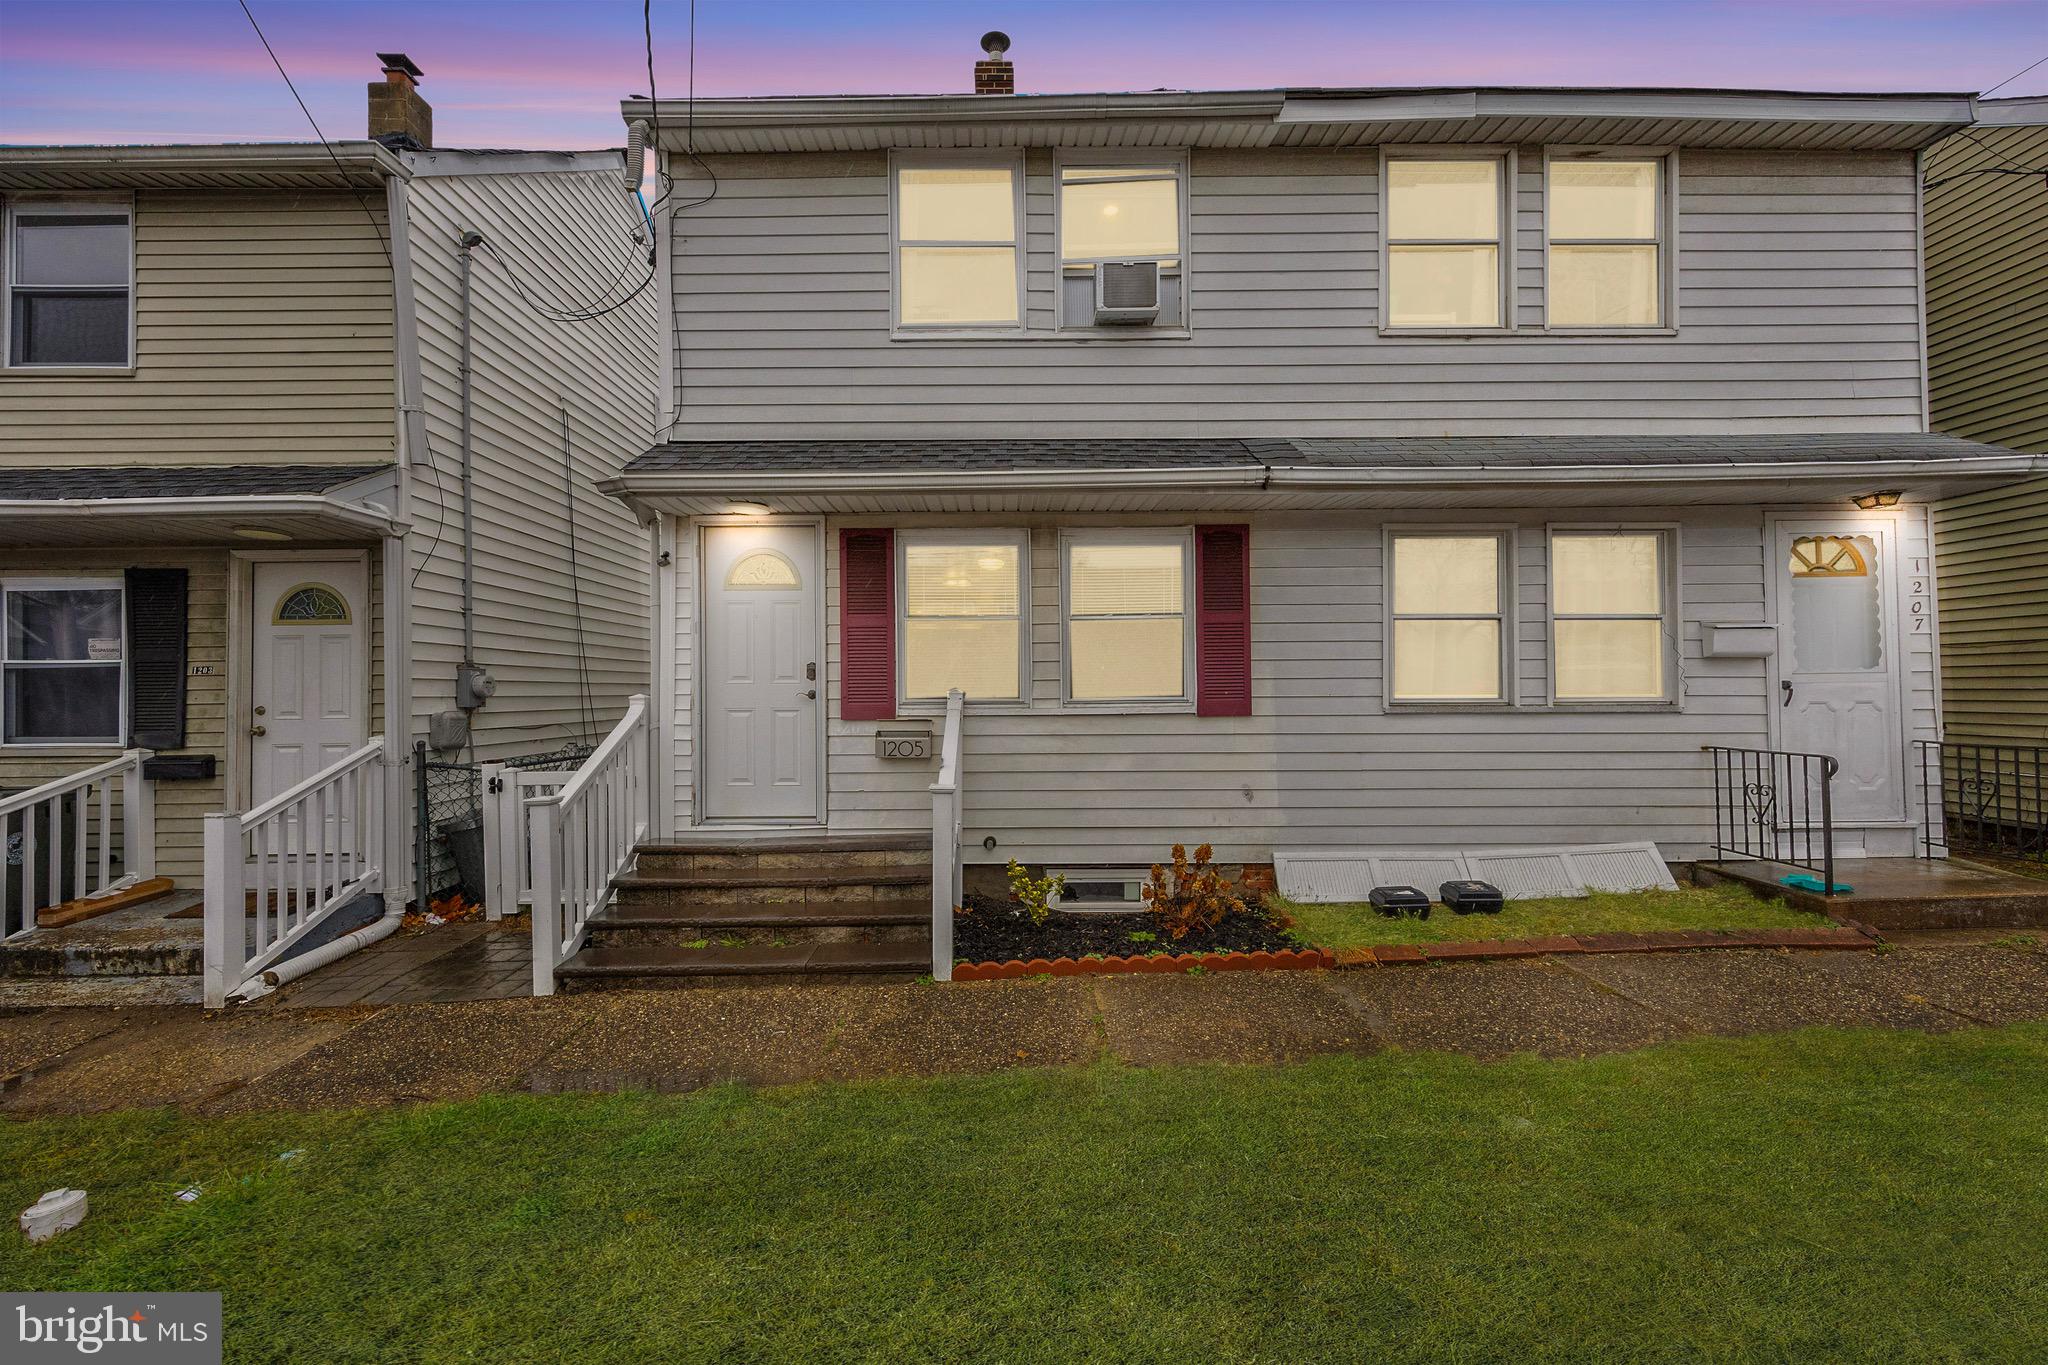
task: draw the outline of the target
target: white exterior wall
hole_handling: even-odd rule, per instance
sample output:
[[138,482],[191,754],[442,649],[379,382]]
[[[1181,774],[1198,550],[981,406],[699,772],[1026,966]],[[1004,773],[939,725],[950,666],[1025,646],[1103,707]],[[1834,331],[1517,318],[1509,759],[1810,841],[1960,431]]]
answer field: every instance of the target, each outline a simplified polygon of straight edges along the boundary
[[[1703,657],[1702,624],[1765,621],[1766,510],[1735,507],[1682,509],[1206,514],[1200,520],[1252,524],[1254,715],[1248,718],[1062,710],[1057,534],[1060,525],[1187,524],[1174,516],[834,517],[826,520],[828,807],[832,833],[926,830],[933,765],[876,759],[873,723],[839,720],[837,531],[843,526],[1026,525],[1032,530],[1031,705],[1027,712],[969,712],[964,735],[965,854],[970,861],[1152,863],[1174,842],[1213,841],[1223,861],[1266,861],[1274,847],[1317,845],[1447,847],[1654,838],[1669,858],[1702,855],[1714,828],[1706,744],[1772,747],[1768,661]],[[1678,527],[1682,702],[1678,708],[1547,709],[1546,526],[1577,522]],[[1432,523],[1514,527],[1517,559],[1514,643],[1520,703],[1515,709],[1389,709],[1384,702],[1384,530]],[[693,821],[695,527],[679,522],[666,588],[675,605],[671,674],[675,700],[670,771],[678,829]],[[1934,633],[1903,633],[1901,771],[1915,821],[1919,790],[1909,740],[1936,737]],[[1912,853],[1914,828],[1841,830],[1839,852]],[[1931,552],[1922,509],[1898,516],[1902,571]]]
[[[1678,328],[1674,336],[1572,337],[1543,334],[1542,147],[1519,148],[1512,306],[1521,335],[1436,338],[1379,334],[1379,151],[1372,147],[1337,151],[1193,151],[1190,196],[1191,339],[1057,339],[1052,332],[1053,153],[1026,153],[1026,338],[891,341],[887,154],[875,152],[713,157],[718,195],[674,219],[676,439],[1669,433],[1923,430],[1912,153],[1684,150],[1677,158]],[[678,202],[702,191],[695,167],[675,157]]]
[[[542,752],[575,741],[595,742],[620,717],[627,697],[648,687],[650,536],[625,507],[592,486],[651,444],[659,385],[656,343],[659,289],[651,287],[610,316],[585,323],[550,321],[525,304],[500,263],[481,248],[474,253],[472,314],[476,657],[498,680],[497,695],[474,716],[477,759]],[[638,258],[620,268],[637,214],[615,169],[417,176],[410,184],[412,244],[429,451],[414,453],[411,558],[414,575],[412,735],[424,735],[428,715],[453,706],[455,668],[462,658],[458,239],[466,228],[484,233],[530,292],[562,309],[568,300],[617,299],[646,273]],[[561,420],[566,408],[572,453],[566,477]],[[586,667],[594,719],[582,704]]]

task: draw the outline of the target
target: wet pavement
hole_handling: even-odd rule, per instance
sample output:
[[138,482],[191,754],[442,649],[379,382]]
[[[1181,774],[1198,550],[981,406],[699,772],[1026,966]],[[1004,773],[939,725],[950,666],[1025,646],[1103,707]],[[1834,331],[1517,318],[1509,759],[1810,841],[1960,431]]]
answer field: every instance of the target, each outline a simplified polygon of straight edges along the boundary
[[208,1017],[188,1006],[0,1011],[0,1114],[18,1115],[172,1105],[209,1113],[380,1105],[510,1092],[685,1090],[726,1081],[765,1085],[1092,1064],[1279,1063],[1323,1054],[1437,1048],[1489,1059],[1526,1051],[1559,1058],[1625,1050],[1690,1036],[1768,1032],[1817,1025],[1944,1029],[2048,1018],[2048,940],[2031,934],[1936,934],[1873,952],[1710,951],[1547,958],[1337,971],[1038,979],[958,985],[758,985],[442,1003],[356,1003],[334,1008],[242,1007]]

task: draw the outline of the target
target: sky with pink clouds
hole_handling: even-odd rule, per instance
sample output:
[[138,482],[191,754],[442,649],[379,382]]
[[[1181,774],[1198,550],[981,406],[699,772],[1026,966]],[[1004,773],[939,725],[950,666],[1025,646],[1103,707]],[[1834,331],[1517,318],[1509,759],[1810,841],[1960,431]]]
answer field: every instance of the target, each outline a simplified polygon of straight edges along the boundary
[[[697,0],[695,86],[698,95],[965,91],[980,33],[994,27],[1011,33],[1020,91],[1057,92],[1140,89],[1447,84],[1672,85],[1854,90],[1980,91],[2048,53],[2048,0],[1348,0],[1004,0]],[[621,142],[617,100],[646,90],[639,0],[249,0],[252,8],[330,139],[362,136],[365,83],[378,77],[374,51],[403,50],[422,68],[443,146],[589,147]],[[309,130],[234,0],[0,0],[0,143],[299,140]],[[655,0],[656,76],[663,96],[682,96],[690,76],[689,0]],[[2048,64],[1998,91],[2002,95],[2048,93]]]

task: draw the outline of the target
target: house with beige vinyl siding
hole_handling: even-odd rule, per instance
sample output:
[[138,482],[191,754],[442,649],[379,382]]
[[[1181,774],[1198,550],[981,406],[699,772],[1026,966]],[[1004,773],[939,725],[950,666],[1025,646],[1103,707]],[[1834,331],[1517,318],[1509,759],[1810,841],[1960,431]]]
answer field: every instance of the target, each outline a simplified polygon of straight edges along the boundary
[[[1931,421],[1942,432],[2048,454],[2048,96],[1980,101],[1977,125],[1934,146],[1925,160],[1926,269]],[[2034,478],[1938,503],[1934,523],[1942,558],[1940,594],[1947,737],[1962,743],[2048,747],[2048,480]]]
[[343,143],[0,148],[7,334],[0,374],[0,595],[5,611],[0,788],[12,862],[5,934],[25,934],[54,905],[155,877],[191,893],[214,879],[205,824],[222,813],[235,886],[280,922],[250,942],[258,967],[340,902],[379,891],[394,914],[412,894],[412,745],[431,736],[447,759],[488,760],[594,741],[645,679],[648,537],[631,512],[594,489],[653,434],[656,312],[646,219],[624,178],[621,154],[434,149],[416,66],[387,53],[367,140]]
[[[1713,856],[1752,827],[1782,835],[1829,770],[1833,848],[1843,855],[1913,855],[1922,834],[1912,743],[1941,733],[1931,504],[2040,469],[2039,458],[1930,431],[1922,343],[1918,157],[1975,116],[1970,95],[1643,89],[1440,88],[1017,95],[1000,52],[975,94],[626,101],[665,162],[663,438],[606,486],[656,525],[652,800],[639,873],[576,885],[548,949],[564,982],[786,971],[909,970],[923,948],[814,912],[813,924],[866,941],[816,950],[641,948],[611,931],[645,921],[653,898],[705,895],[712,861],[766,848],[835,856],[929,846],[934,973],[950,969],[943,904],[1011,859],[1124,893],[1178,841],[1257,872],[1287,850],[1430,851],[1650,842],[1670,861]],[[551,824],[549,867],[632,867]]]

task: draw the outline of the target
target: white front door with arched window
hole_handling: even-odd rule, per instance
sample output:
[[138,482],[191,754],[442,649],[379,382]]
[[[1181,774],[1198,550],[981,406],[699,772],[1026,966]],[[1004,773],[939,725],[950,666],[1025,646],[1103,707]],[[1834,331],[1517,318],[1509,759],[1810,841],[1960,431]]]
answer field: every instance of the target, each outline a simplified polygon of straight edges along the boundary
[[823,688],[818,616],[820,586],[818,532],[814,525],[755,523],[705,526],[703,534],[703,819],[785,822],[820,820],[819,760]]
[[250,808],[262,803],[360,747],[368,736],[368,575],[365,561],[293,559],[256,561],[251,577],[252,652],[249,700]]
[[1892,522],[1847,517],[1839,519],[1787,519],[1776,522],[1771,565],[1779,635],[1773,703],[1779,748],[1831,756],[1840,765],[1831,791],[1835,823],[1898,821],[1905,817],[1899,659],[1901,651],[1893,585],[1896,540]]

